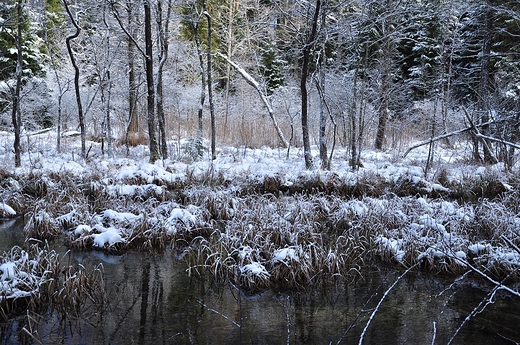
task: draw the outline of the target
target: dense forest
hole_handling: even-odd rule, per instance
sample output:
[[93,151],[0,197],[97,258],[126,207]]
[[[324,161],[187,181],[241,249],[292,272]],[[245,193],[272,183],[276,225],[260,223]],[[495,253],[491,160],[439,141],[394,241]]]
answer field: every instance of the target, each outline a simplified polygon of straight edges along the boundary
[[[210,140],[213,158],[216,144],[252,147],[303,147],[306,167],[330,167],[331,152],[338,145],[349,148],[347,158],[354,169],[361,165],[360,153],[364,146],[381,150],[398,147],[408,148],[412,140],[429,145],[432,153],[440,139],[448,146],[456,133],[469,142],[474,160],[486,163],[502,162],[509,167],[513,164],[513,151],[517,148],[520,92],[520,6],[517,1],[325,0],[306,1],[292,0],[94,0],[7,0],[0,3],[0,123],[2,130],[16,133],[14,146],[16,165],[20,164],[20,137],[24,132],[52,128],[58,131],[56,149],[60,151],[60,138],[66,131],[77,131],[81,134],[83,156],[88,155],[85,139],[102,142],[103,154],[112,155],[112,145],[148,144],[151,162],[169,155],[168,141],[186,138]],[[319,162],[313,162],[310,145],[319,146]]]

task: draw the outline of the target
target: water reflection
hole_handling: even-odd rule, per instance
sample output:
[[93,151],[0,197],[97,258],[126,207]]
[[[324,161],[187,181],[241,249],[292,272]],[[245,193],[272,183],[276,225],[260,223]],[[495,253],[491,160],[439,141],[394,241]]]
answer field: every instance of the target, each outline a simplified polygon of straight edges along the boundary
[[10,251],[13,246],[18,245],[23,245],[25,238],[24,232],[23,234],[24,221],[24,217],[18,217],[13,219],[0,218],[0,253],[3,253],[5,251]]
[[[112,256],[97,252],[72,252],[69,261],[83,264],[87,268],[103,263],[110,303],[102,308],[89,306],[79,317],[66,319],[50,311],[41,315],[27,315],[0,325],[1,331],[0,343],[11,344],[55,343],[70,344],[348,344],[357,343],[371,313],[383,294],[399,275],[391,270],[366,270],[364,278],[354,282],[346,281],[334,287],[312,291],[284,294],[269,291],[254,295],[243,294],[231,284],[219,285],[207,280],[187,276],[184,266],[170,253],[162,255],[129,254]],[[431,344],[435,336],[435,344],[446,344],[466,317],[486,295],[486,284],[475,280],[453,289],[447,289],[453,280],[414,272],[402,279],[389,294],[375,316],[364,338],[364,344]],[[509,338],[520,343],[520,301],[516,298],[498,295],[494,303],[464,326],[455,339],[454,344],[510,344]],[[31,331],[32,337],[23,331],[23,327]]]

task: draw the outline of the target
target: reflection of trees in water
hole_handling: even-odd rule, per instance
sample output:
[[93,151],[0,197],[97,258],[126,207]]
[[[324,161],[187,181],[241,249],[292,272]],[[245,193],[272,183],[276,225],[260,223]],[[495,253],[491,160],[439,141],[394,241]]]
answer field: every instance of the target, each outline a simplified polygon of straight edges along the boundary
[[140,314],[139,343],[144,344],[146,329],[147,318],[148,308],[149,286],[150,274],[150,264],[147,260],[142,268],[141,289],[141,301]]
[[[199,277],[188,277],[184,266],[167,255],[158,256],[130,253],[115,260],[105,261],[105,272],[109,303],[97,313],[82,314],[77,320],[61,319],[50,312],[31,324],[43,343],[172,344],[252,343],[257,344],[303,343],[308,344],[340,343],[345,344],[357,343],[370,315],[383,295],[396,280],[399,272],[382,270],[365,271],[362,279],[310,291],[279,293],[268,291],[255,295],[248,295],[240,292],[230,284],[219,285]],[[431,343],[436,328],[436,343],[446,343],[464,319],[486,295],[486,282],[476,283],[474,279],[451,286],[453,279],[445,279],[411,272],[393,286],[377,312],[365,336],[364,343]],[[519,303],[510,297],[497,296],[495,303],[465,325],[455,339],[457,343],[481,344],[485,342],[497,344],[502,340],[496,334],[513,337],[520,321]],[[1,343],[8,343],[22,333],[22,327],[29,327],[27,321],[9,325],[1,325]],[[74,253],[74,258],[87,267],[98,264],[101,259],[92,252]],[[18,343],[31,343],[30,339],[23,339],[20,335]]]

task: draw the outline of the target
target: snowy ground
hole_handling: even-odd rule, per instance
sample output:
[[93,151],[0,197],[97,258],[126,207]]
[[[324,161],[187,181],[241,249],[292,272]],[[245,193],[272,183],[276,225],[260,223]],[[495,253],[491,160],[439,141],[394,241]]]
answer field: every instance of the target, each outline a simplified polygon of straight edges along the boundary
[[[462,146],[447,151],[438,145],[430,175],[424,176],[427,146],[413,150],[405,159],[399,151],[363,151],[362,166],[357,172],[350,169],[345,150],[336,149],[331,171],[305,169],[301,149],[292,148],[288,157],[285,149],[220,148],[216,160],[212,162],[205,156],[197,161],[183,143],[170,143],[171,159],[149,164],[146,147],[133,147],[127,157],[125,147],[116,147],[113,159],[101,154],[100,144],[88,142],[89,156],[86,160],[80,159],[79,138],[72,136],[62,138],[63,153],[56,154],[54,132],[25,137],[22,167],[15,169],[11,135],[0,132],[0,156],[4,180],[0,186],[0,216],[12,217],[21,212],[29,212],[31,217],[26,230],[29,237],[40,232],[33,229],[47,226],[65,228],[69,245],[111,251],[152,247],[184,241],[183,255],[195,272],[206,269],[214,274],[229,277],[249,288],[262,287],[291,275],[296,286],[314,278],[318,272],[341,276],[353,271],[362,271],[361,265],[368,262],[368,257],[409,267],[419,262],[423,268],[458,273],[471,269],[486,276],[498,276],[516,272],[520,264],[519,237],[520,225],[514,172],[506,173],[502,165],[483,167],[467,163],[469,149]],[[32,186],[38,180],[44,181],[47,189],[61,188],[55,176],[66,176],[71,181],[86,180],[91,198],[89,207],[82,205],[81,198],[54,196],[65,205],[48,205],[54,201],[43,198],[22,210],[19,194],[28,185]],[[0,264],[2,286],[12,280],[17,262],[6,259]],[[500,187],[499,199],[489,200],[477,194],[489,188],[489,180]],[[461,197],[476,194],[474,199],[467,202]],[[353,189],[356,195],[347,195]]]

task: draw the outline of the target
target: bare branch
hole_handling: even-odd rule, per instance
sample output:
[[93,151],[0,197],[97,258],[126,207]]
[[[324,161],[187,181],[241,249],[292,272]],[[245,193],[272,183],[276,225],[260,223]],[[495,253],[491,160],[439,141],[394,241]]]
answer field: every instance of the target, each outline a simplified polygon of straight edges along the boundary
[[274,126],[280,139],[286,148],[289,148],[289,143],[285,137],[278,124],[271,105],[267,97],[262,90],[260,85],[250,74],[237,64],[231,60],[225,55],[218,52],[217,51],[216,55],[222,58],[229,64],[239,72],[247,83],[256,89],[260,96],[267,109]]

